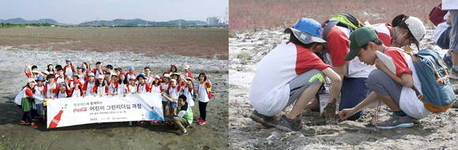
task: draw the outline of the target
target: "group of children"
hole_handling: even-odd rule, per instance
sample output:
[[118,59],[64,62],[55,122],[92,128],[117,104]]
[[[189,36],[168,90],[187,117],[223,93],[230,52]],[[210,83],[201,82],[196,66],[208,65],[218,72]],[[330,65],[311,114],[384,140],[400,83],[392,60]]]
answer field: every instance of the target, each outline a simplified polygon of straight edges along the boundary
[[[175,118],[180,115],[180,111],[186,110],[190,110],[190,114],[185,115],[187,119],[192,118],[192,112],[191,107],[194,106],[194,100],[199,100],[199,105],[200,117],[196,120],[198,125],[202,125],[206,124],[206,106],[212,96],[212,84],[205,73],[200,73],[196,79],[194,78],[189,65],[184,65],[184,72],[178,72],[178,68],[174,65],[167,71],[160,75],[153,75],[150,67],[144,67],[141,73],[136,72],[135,68],[130,66],[125,73],[119,66],[115,68],[109,64],[103,67],[102,62],[97,62],[94,69],[88,63],[83,62],[81,66],[76,66],[67,58],[65,66],[48,64],[45,71],[39,71],[37,66],[26,65],[24,71],[27,78],[27,83],[15,99],[15,102],[24,112],[21,123],[36,127],[35,118],[42,118],[46,115],[43,103],[50,99],[73,97],[99,96],[116,95],[124,96],[128,94],[157,93],[161,93],[164,113],[165,118]],[[179,100],[185,100],[180,103]]]
[[[363,24],[355,17],[348,13],[339,13],[323,23],[318,22],[310,18],[301,18],[291,27],[284,31],[290,35],[289,41],[279,44],[258,62],[255,76],[250,89],[249,100],[254,109],[251,118],[267,127],[272,127],[288,131],[298,131],[301,127],[301,115],[305,108],[319,111],[319,95],[326,78],[330,80],[329,100],[323,112],[323,116],[329,119],[335,119],[337,102],[339,106],[338,116],[343,120],[355,120],[360,117],[363,109],[372,103],[385,103],[393,112],[392,117],[386,121],[373,123],[377,128],[386,129],[409,127],[414,126],[414,121],[437,111],[432,111],[429,106],[435,105],[424,100],[421,85],[425,88],[426,81],[420,81],[414,65],[421,63],[415,53],[420,51],[420,41],[426,36],[426,30],[424,24],[419,18],[402,14],[392,19],[391,23]],[[291,111],[287,113],[281,112],[290,105],[294,106]],[[446,103],[439,112],[447,110],[452,104]],[[446,79],[441,84],[449,85]],[[458,16],[451,13],[451,18]],[[456,25],[458,18],[452,25]],[[412,44],[416,49],[411,49]]]

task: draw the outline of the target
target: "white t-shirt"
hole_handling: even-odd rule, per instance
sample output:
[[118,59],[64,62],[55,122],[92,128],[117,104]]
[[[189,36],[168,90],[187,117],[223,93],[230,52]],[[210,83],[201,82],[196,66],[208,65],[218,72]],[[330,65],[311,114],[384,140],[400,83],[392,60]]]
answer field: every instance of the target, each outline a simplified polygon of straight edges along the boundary
[[119,84],[117,83],[110,83],[109,87],[108,85],[108,90],[110,93],[114,93],[118,91]]
[[[169,85],[167,84],[161,84],[161,88],[165,90],[167,90]],[[165,101],[169,101],[164,97],[162,97],[162,101],[167,102]]]
[[[414,118],[419,119],[423,118],[430,114],[431,114],[424,106],[423,101],[419,100],[415,92],[412,88],[402,87],[401,95],[400,96],[400,100],[399,104],[402,111],[408,115]],[[421,93],[422,90],[421,83],[416,72],[416,70],[413,64],[411,56],[404,53],[403,52],[405,60],[408,64],[409,67],[412,72],[412,76],[414,84],[414,85],[417,89]]]
[[193,91],[192,90],[190,91],[188,87],[184,87],[186,88],[183,88],[183,93],[186,97],[187,98],[186,100],[189,106],[192,106],[190,107],[194,106],[194,102],[192,94]]
[[198,98],[200,102],[209,102],[209,99],[206,87],[205,88],[205,84],[199,83],[198,85],[198,89],[197,98]]
[[146,90],[146,83],[143,84],[138,84],[137,91],[139,94],[148,92]]
[[95,82],[86,81],[89,83],[87,83],[86,96],[94,95],[97,94],[93,92],[93,89],[95,85]]
[[56,97],[56,93],[52,93],[52,89],[53,90],[57,88],[57,84],[55,81],[54,83],[50,84],[52,83],[46,83],[47,85],[46,97],[49,98],[54,98]]
[[105,89],[106,91],[106,86],[99,86],[97,90],[97,95],[102,96],[106,96],[106,92]]
[[161,88],[159,84],[159,86],[153,85],[152,86],[151,92],[154,93],[161,93]]
[[146,77],[146,81],[145,82],[149,84],[151,84],[154,80],[154,76],[153,75],[149,75],[147,76]]
[[65,81],[65,80],[63,76],[59,76],[59,74],[56,78],[56,83],[58,84],[66,82]]
[[72,76],[73,75],[73,71],[71,67],[72,66],[66,66],[65,69],[65,75],[68,76]]
[[[290,88],[288,82],[289,82],[299,75],[313,68],[322,70],[330,67],[323,62],[323,61],[309,49],[301,48],[300,47],[296,48],[296,45],[292,43],[281,43],[267,54],[267,55],[263,57],[261,61],[257,63],[255,76],[251,84],[250,92],[248,97],[250,104],[254,107],[257,112],[268,116],[272,116],[282,111],[282,109],[286,107],[290,94]],[[199,91],[201,91],[200,86],[199,84]]]
[[170,87],[168,91],[171,98],[175,101],[177,101],[179,96],[178,86],[174,88],[172,87]]
[[118,83],[117,94],[123,96],[125,93],[127,89],[127,88],[126,84],[122,83],[120,83],[119,85]]
[[72,97],[81,97],[81,90],[80,89],[76,89],[76,87],[73,91],[71,98]]
[[81,75],[78,75],[80,83],[83,85],[85,84],[85,81],[84,76],[85,78],[84,74],[79,74]]
[[40,86],[36,85],[38,86],[35,86],[35,91],[34,96],[35,100],[35,104],[40,104],[45,97],[43,93],[44,89],[44,85]]
[[[347,68],[347,74],[346,76],[350,78],[367,78],[371,72],[375,69],[376,69],[375,66],[363,64],[359,59],[360,58],[356,57],[350,61],[349,62]],[[348,38],[350,34],[350,30],[346,28],[338,26],[335,26],[339,29],[344,32],[347,37]]]
[[59,91],[57,97],[58,98],[67,98],[67,92],[65,91],[63,92]]

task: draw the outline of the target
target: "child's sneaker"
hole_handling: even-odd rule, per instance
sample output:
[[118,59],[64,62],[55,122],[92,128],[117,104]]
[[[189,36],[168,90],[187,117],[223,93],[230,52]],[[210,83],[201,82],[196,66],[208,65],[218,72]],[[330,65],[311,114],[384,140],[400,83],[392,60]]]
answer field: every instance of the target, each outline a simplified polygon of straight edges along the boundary
[[203,120],[199,117],[197,118],[196,119],[197,122],[199,122]]
[[206,123],[206,121],[199,121],[197,124],[202,126],[203,125],[207,124]]
[[390,119],[383,122],[377,123],[375,126],[376,128],[381,129],[387,129],[404,128],[409,128],[414,126],[414,119],[406,115],[407,116],[398,116],[393,114],[391,118]]
[[157,120],[152,120],[151,122],[150,120],[150,125],[158,125],[159,123],[159,121]]
[[21,125],[30,125],[30,123],[22,120],[20,122]]
[[298,117],[297,119],[291,120],[287,118],[287,117],[283,115],[275,124],[274,127],[283,131],[289,131],[287,132],[295,131],[299,131],[302,127],[302,122],[300,118]]
[[38,128],[38,124],[34,123],[31,123],[31,127],[34,128]]
[[179,135],[183,135],[181,136],[185,135],[188,135],[188,131],[185,129],[181,130],[180,129]]
[[267,116],[260,114],[255,110],[256,111],[253,111],[250,117],[250,118],[256,122],[257,122],[263,125],[264,127],[269,128],[274,126],[273,122],[275,118]]

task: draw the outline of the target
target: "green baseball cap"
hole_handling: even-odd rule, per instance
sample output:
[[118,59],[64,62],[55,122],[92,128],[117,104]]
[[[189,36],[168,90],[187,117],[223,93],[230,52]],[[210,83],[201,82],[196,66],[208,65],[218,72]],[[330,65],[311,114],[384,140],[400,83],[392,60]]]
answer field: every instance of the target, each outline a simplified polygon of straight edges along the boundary
[[371,41],[378,40],[378,37],[376,32],[373,28],[369,27],[363,27],[355,30],[351,33],[349,38],[350,42],[350,51],[348,55],[344,58],[344,60],[349,61],[355,58],[359,52],[362,47],[367,44]]

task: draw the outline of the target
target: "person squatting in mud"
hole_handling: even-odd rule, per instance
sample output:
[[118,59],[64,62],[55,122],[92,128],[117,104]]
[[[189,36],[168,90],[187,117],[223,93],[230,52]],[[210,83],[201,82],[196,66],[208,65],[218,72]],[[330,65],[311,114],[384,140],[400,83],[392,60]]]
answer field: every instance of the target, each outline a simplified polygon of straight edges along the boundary
[[[315,97],[326,78],[331,80],[329,101],[324,110],[323,116],[332,120],[339,116],[341,120],[357,120],[361,115],[361,110],[369,104],[380,101],[387,105],[393,112],[392,118],[382,122],[374,123],[375,127],[382,129],[389,129],[413,126],[415,121],[433,113],[446,111],[455,100],[453,90],[450,92],[449,80],[435,79],[448,88],[440,89],[444,95],[439,98],[432,96],[431,91],[439,85],[432,84],[414,79],[418,79],[414,65],[423,65],[423,59],[414,59],[419,62],[412,62],[412,56],[427,53],[435,53],[430,50],[420,50],[420,42],[425,35],[426,31],[422,21],[415,17],[401,14],[395,17],[391,24],[385,23],[372,25],[366,24],[364,28],[355,17],[347,13],[342,13],[333,17],[322,25],[310,18],[301,18],[290,28],[285,29],[285,33],[291,34],[288,42],[280,44],[271,51],[257,64],[256,73],[252,83],[249,95],[249,101],[255,110],[250,117],[255,121],[267,127],[273,127],[287,131],[296,131],[302,129],[301,115],[306,108],[315,110],[319,103]],[[291,111],[282,116],[282,111],[291,104],[293,106]],[[318,57],[317,52],[326,52],[324,61]],[[340,96],[339,113],[336,117],[336,103]],[[410,47],[413,43],[417,48],[416,54]],[[389,58],[390,62],[380,63],[383,58]],[[419,76],[423,79],[430,79],[430,76]],[[438,56],[436,63],[443,60]],[[387,70],[386,66],[390,66],[391,70]],[[444,68],[446,75],[448,69]],[[443,68],[439,64],[437,68]],[[330,65],[323,63],[327,61]],[[422,89],[419,85],[426,87]]]

